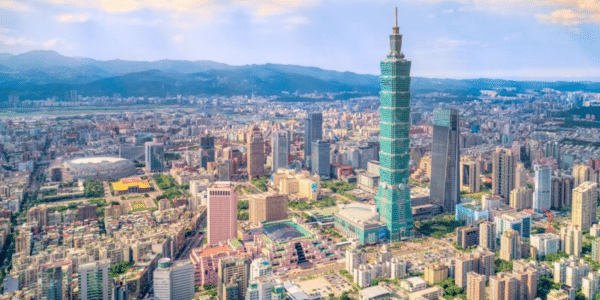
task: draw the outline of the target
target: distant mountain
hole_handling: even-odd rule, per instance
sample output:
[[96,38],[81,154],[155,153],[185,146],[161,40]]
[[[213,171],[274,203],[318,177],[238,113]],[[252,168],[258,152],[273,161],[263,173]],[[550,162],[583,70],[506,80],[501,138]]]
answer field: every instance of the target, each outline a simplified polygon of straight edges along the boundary
[[[377,95],[380,89],[378,76],[325,70],[319,68],[276,64],[233,66],[211,61],[198,61],[164,60],[151,62],[114,60],[100,61],[88,58],[66,57],[52,51],[34,51],[16,55],[0,53],[0,102],[6,101],[10,93],[19,93],[22,99],[42,99],[55,96],[61,98],[71,90],[77,90],[79,94],[86,96],[111,96],[117,92],[125,97],[134,96],[164,96],[168,94],[197,95],[236,95],[253,93],[259,95],[282,95],[282,92],[295,93],[329,92],[334,93],[351,92],[355,95]],[[600,83],[590,82],[559,82],[513,81],[488,79],[456,80],[413,77],[410,90],[414,93],[442,92],[463,95],[478,95],[480,90],[513,87],[520,91],[529,89],[538,90],[545,88],[551,88],[563,91],[577,91],[600,92]],[[339,99],[349,97],[347,93]]]

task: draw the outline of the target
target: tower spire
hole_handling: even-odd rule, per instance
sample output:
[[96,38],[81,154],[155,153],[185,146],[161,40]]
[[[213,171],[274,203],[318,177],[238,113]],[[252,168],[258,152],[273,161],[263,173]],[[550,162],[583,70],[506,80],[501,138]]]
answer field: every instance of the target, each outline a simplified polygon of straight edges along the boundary
[[390,35],[390,42],[391,50],[390,55],[395,56],[402,57],[401,50],[402,40],[402,36],[401,36],[399,31],[400,31],[398,24],[398,9],[396,6],[395,11],[395,23],[393,29],[392,35]]
[[398,27],[398,9],[396,6],[395,11],[395,27]]

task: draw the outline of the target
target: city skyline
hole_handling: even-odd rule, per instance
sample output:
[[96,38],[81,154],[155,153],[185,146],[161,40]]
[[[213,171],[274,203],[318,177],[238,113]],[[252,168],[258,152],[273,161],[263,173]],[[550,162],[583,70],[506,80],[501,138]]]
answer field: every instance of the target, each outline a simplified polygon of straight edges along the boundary
[[353,1],[350,6],[334,1],[287,1],[240,3],[185,0],[163,3],[159,1],[141,2],[132,0],[119,3],[108,1],[77,2],[47,1],[26,2],[7,0],[0,2],[0,15],[4,21],[0,26],[0,43],[5,52],[15,54],[37,49],[54,50],[64,55],[107,60],[116,59],[153,61],[163,59],[210,60],[235,65],[274,63],[285,63],[360,73],[377,74],[376,61],[385,47],[382,34],[393,22],[392,16],[385,17],[393,6],[398,5],[400,21],[407,36],[406,53],[416,60],[414,76],[445,78],[561,79],[570,80],[600,79],[600,63],[594,42],[599,36],[600,4],[563,0],[532,4],[518,0],[505,2],[495,1],[420,1],[413,3],[406,1],[376,1],[372,3]]

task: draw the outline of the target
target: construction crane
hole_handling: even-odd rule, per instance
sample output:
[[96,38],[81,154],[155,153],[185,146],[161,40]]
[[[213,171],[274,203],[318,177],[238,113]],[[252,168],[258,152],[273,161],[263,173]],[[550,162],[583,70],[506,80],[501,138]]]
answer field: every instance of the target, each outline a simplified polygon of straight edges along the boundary
[[543,210],[546,215],[547,220],[547,224],[546,231],[548,233],[554,232],[555,231],[552,225],[552,223],[554,216],[554,211],[549,211],[545,208],[543,206]]

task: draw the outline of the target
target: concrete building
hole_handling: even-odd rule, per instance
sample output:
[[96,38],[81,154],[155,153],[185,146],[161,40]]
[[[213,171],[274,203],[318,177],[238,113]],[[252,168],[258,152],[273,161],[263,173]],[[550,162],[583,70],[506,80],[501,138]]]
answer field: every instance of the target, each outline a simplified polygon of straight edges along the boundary
[[456,235],[457,235],[456,239],[458,246],[464,249],[474,246],[479,246],[479,226],[473,225],[469,225],[471,226],[460,227],[456,229]]
[[269,277],[273,275],[273,269],[270,263],[267,259],[262,258],[258,258],[258,259],[253,260],[251,264],[250,265],[250,280],[254,280],[260,277]]
[[227,257],[229,258],[224,258],[219,261],[218,273],[219,278],[218,287],[218,293],[219,299],[226,300],[244,300],[246,296],[246,292],[248,287],[249,277],[249,265],[247,261],[243,259],[235,257]]
[[516,277],[510,274],[505,272],[497,273],[496,276],[489,278],[489,300],[521,300],[515,296],[517,296],[517,281]]
[[226,242],[230,239],[237,238],[237,194],[235,193],[234,186],[231,182],[215,182],[212,187],[208,187],[207,224],[207,232],[208,234],[207,241],[209,245],[217,244],[220,242]]
[[551,190],[552,167],[548,165],[538,164],[534,165],[535,177],[534,184],[533,207],[534,211],[540,213],[544,213],[544,209],[549,211],[552,203]]
[[541,256],[541,257],[545,256],[549,254],[556,254],[560,249],[560,238],[558,235],[550,233],[539,234],[531,235],[530,242],[531,246],[535,247],[537,256]]
[[512,190],[510,196],[510,206],[518,211],[529,208],[532,208],[533,204],[533,194],[534,196],[533,190],[526,186],[522,186]]
[[433,287],[428,288],[412,293],[410,293],[408,299],[411,300],[436,300],[443,295],[443,290],[441,287],[437,286],[433,286]]
[[479,245],[483,248],[494,252],[497,248],[496,233],[496,223],[487,221],[479,224]]
[[259,128],[255,125],[248,134],[247,149],[247,168],[248,178],[252,179],[255,178],[260,177],[265,175],[264,169],[265,161],[265,145],[262,133]]
[[273,171],[283,168],[288,169],[288,158],[290,154],[290,148],[291,132],[284,130],[274,131],[272,137],[272,145],[273,167]]
[[572,206],[572,191],[574,188],[574,180],[572,176],[568,175],[564,175],[560,176],[556,176],[552,177],[552,207],[555,209],[559,209],[563,207],[567,207]]
[[320,176],[321,178],[325,178],[327,179],[331,177],[330,150],[330,145],[329,141],[321,140],[316,140],[312,142],[311,161],[311,174]]
[[572,201],[573,204],[572,209],[572,224],[580,227],[582,230],[586,230],[590,228],[592,224],[596,222],[596,213],[598,197],[598,184],[593,182],[588,181],[582,183],[573,190]]
[[385,239],[386,235],[385,225],[380,220],[375,206],[357,203],[353,203],[340,206],[340,210],[334,213],[334,227],[350,240],[357,240],[360,244],[367,245],[375,244]]
[[481,184],[480,171],[480,167],[478,163],[474,161],[467,158],[462,158],[460,164],[460,190],[469,193],[476,193],[480,191]]
[[161,172],[166,169],[164,156],[165,152],[163,143],[145,142],[145,160],[146,170],[149,172]]
[[574,186],[577,187],[581,185],[583,183],[589,181],[593,182],[597,182],[598,180],[595,173],[591,167],[587,165],[575,165],[574,167],[573,165],[573,170],[572,175],[574,179]]
[[531,230],[532,218],[530,214],[523,212],[518,212],[514,213],[509,213],[498,216],[494,220],[496,224],[496,238],[500,238],[503,232],[507,230],[514,230],[518,232],[521,237],[525,238],[529,238]]
[[458,255],[455,260],[455,282],[457,286],[464,288],[467,283],[467,273],[473,271],[479,274],[490,276],[494,274],[494,265],[495,255],[493,252],[485,250],[477,250],[471,253],[463,253]]
[[492,155],[492,163],[493,167],[492,178],[492,193],[496,195],[501,195],[509,204],[510,196],[510,191],[512,191],[515,185],[515,156],[510,149],[500,148],[499,146]]
[[581,253],[582,249],[582,231],[580,227],[575,225],[565,226],[561,227],[560,233],[561,245],[561,251],[573,256],[579,257]]
[[78,269],[79,279],[79,299],[84,300],[101,300],[110,299],[110,279],[109,275],[110,261],[105,260],[79,265]]
[[569,294],[565,291],[561,289],[562,290],[552,290],[548,293],[547,298],[547,300],[572,300]]
[[185,260],[172,263],[169,258],[161,258],[158,262],[158,266],[153,275],[153,281],[154,299],[159,300],[164,300],[168,299],[175,300],[190,300],[194,298],[194,267],[190,262]]
[[424,274],[425,280],[428,284],[433,285],[438,282],[446,280],[448,277],[448,267],[445,265],[441,263],[437,263],[433,264],[429,264],[425,266],[425,269]]
[[486,290],[485,292],[486,284],[486,276],[472,271],[467,273],[467,284],[466,288],[467,300],[486,300]]
[[[433,138],[432,147],[432,169],[437,171],[432,173],[430,188],[431,192],[430,196],[431,202],[441,207],[444,213],[453,213],[455,209],[456,204],[460,202],[460,183],[459,176],[460,146],[459,142],[460,136],[460,131],[458,111],[453,109],[447,109],[439,108],[434,110]],[[467,176],[470,174],[462,174]]]
[[600,290],[600,274],[594,272],[590,272],[583,278],[582,279],[582,292],[586,298],[587,299],[594,299],[596,295]]
[[249,207],[249,215],[250,223],[254,225],[258,225],[263,222],[269,222],[287,219],[287,212],[288,196],[284,194],[279,194],[273,191],[261,194],[253,195],[252,196]]
[[305,119],[304,149],[304,153],[305,163],[307,166],[311,166],[310,161],[312,153],[312,143],[317,140],[323,140],[323,117],[322,113],[309,113],[307,119]]
[[383,286],[377,285],[378,286],[369,287],[359,291],[359,300],[379,300],[388,299],[391,297],[392,293],[390,290]]
[[522,248],[520,236],[518,232],[514,230],[507,230],[503,232],[501,237],[500,248],[500,259],[509,261],[519,259],[522,257]]

